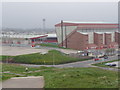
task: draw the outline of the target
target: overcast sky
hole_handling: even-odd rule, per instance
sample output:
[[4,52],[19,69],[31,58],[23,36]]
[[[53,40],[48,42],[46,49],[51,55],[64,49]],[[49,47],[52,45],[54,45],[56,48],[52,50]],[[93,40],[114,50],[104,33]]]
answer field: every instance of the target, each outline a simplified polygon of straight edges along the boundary
[[66,2],[61,3],[59,2],[45,2],[47,3],[39,2],[15,2],[17,3],[13,2],[7,3],[9,2],[4,2],[2,5],[2,25],[3,27],[14,28],[24,28],[22,29],[31,28],[42,28],[43,22],[42,24],[42,19],[45,18],[46,20],[46,27],[50,28],[54,28],[54,25],[60,22],[60,20],[71,21],[81,21],[79,22],[85,21],[89,21],[93,22],[95,21],[112,22],[117,22],[118,20],[118,9],[117,2],[95,2],[84,2],[86,3],[80,2],[76,2],[78,3],[73,2],[69,3],[69,2],[64,3]]

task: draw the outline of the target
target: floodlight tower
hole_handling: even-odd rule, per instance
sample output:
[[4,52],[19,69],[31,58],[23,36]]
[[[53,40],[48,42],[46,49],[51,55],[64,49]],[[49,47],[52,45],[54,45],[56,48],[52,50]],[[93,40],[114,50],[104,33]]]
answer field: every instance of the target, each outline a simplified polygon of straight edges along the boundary
[[46,19],[43,19],[43,34],[45,31],[45,23]]

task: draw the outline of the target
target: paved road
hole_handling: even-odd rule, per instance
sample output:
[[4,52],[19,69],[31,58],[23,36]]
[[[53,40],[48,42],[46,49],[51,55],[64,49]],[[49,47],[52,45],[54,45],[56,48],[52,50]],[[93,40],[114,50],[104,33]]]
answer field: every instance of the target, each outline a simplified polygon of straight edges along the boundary
[[120,69],[112,68],[100,67],[96,67],[98,68],[106,70],[117,71],[119,71],[120,73]]
[[[98,67],[96,66],[90,65],[93,64],[102,62],[109,61],[117,59],[117,57],[115,56],[111,56],[113,57],[109,57],[109,59],[102,61],[96,61],[92,60],[82,61],[70,63],[58,65],[40,65],[26,64],[19,64],[27,67],[38,67],[42,66],[49,67],[55,67],[62,68],[75,67]],[[107,69],[107,68],[101,68],[103,69]],[[108,69],[109,70],[114,70],[112,69]],[[117,69],[116,68],[116,70],[117,70]]]

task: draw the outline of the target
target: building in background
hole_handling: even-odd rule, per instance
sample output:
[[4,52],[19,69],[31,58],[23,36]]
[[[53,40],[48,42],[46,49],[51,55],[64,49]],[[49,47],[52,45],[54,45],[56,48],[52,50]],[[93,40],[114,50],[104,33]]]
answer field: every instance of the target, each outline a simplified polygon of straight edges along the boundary
[[118,23],[102,22],[76,22],[66,21],[62,21],[62,22],[55,25],[56,32],[58,40],[58,42],[59,46],[63,47],[70,48],[78,50],[95,49],[93,48],[97,49],[112,48],[118,47],[118,43],[120,46],[119,42],[120,44],[119,36],[120,38],[120,32],[118,30]]
[[46,43],[57,43],[57,38],[56,34],[44,34],[47,35],[47,36],[43,42]]
[[1,35],[2,39],[2,44],[5,45],[20,46],[33,46],[37,44],[44,43],[57,43],[57,39],[56,34],[51,34],[37,35],[33,35],[19,34],[3,34]]

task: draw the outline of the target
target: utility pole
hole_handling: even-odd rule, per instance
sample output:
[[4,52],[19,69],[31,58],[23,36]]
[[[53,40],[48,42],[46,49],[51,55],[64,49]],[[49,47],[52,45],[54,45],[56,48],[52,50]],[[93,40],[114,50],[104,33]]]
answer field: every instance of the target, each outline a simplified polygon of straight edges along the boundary
[[63,20],[61,20],[61,38],[62,48],[63,46]]
[[67,47],[67,34],[66,25],[65,27],[65,37],[66,49]]

